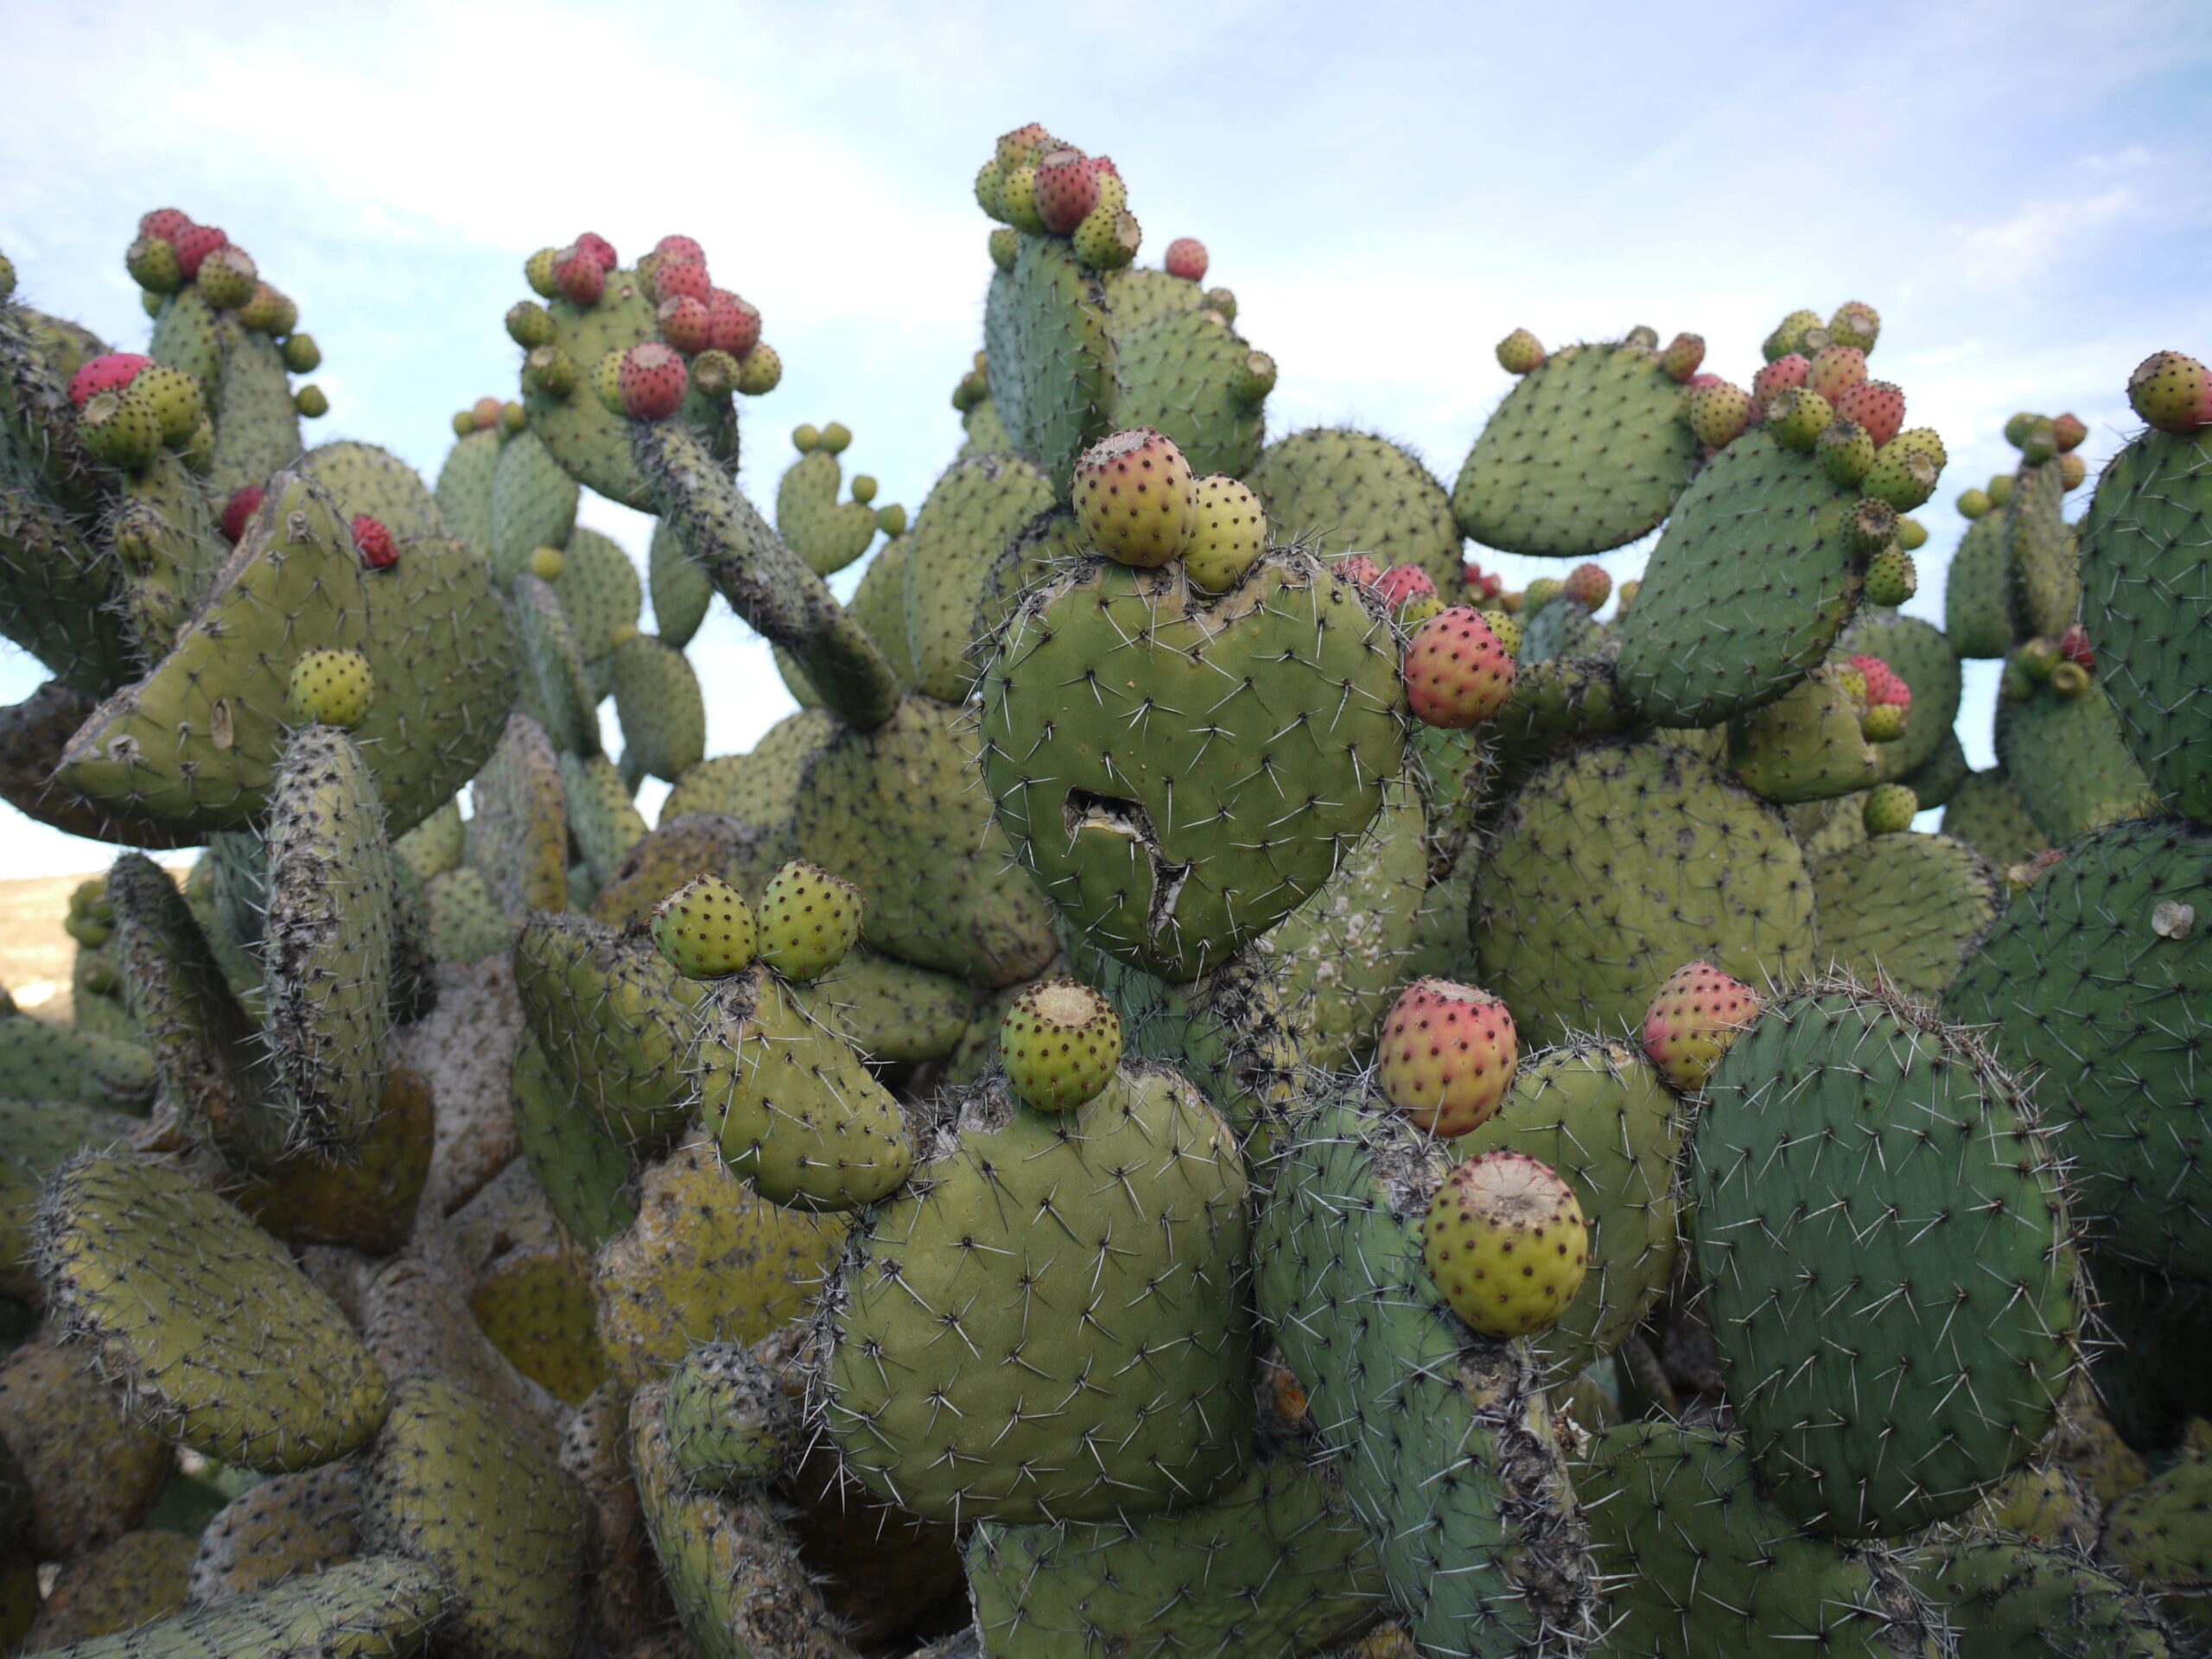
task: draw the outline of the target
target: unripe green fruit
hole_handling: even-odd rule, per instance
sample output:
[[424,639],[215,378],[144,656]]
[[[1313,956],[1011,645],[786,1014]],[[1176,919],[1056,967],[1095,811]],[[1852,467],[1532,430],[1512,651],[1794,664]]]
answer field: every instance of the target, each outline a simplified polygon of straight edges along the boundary
[[593,391],[601,405],[611,414],[626,418],[626,410],[622,398],[620,384],[623,352],[617,348],[604,353],[594,365],[592,379]]
[[1878,836],[1908,830],[1920,807],[1912,789],[1901,784],[1881,785],[1869,792],[1863,810],[1864,825],[1870,835]]
[[160,419],[150,404],[127,388],[118,391],[104,391],[91,397],[78,413],[78,435],[86,449],[97,459],[115,467],[131,470],[149,464],[161,449],[162,435]]
[[512,340],[526,350],[551,343],[556,337],[556,328],[550,312],[542,305],[531,301],[521,301],[512,306],[505,315],[505,326]]
[[764,340],[756,343],[740,360],[734,389],[741,394],[750,397],[760,396],[773,391],[780,380],[782,371],[779,355]]
[[1267,528],[1264,510],[1255,493],[1236,479],[1217,474],[1196,480],[1196,524],[1181,552],[1191,581],[1208,592],[1219,593],[1230,589],[1267,549]]
[[1030,986],[1010,1003],[1001,1020],[999,1051],[1013,1092],[1033,1109],[1047,1112],[1071,1111],[1098,1095],[1112,1079],[1118,1067],[1123,1046],[1122,1024],[1114,1009],[1098,992],[1071,979],[1058,978]]
[[163,441],[174,448],[188,444],[206,413],[200,384],[195,377],[164,365],[156,363],[142,371],[131,384],[129,395],[143,400],[156,416]]
[[1815,452],[1830,480],[1847,488],[1859,486],[1874,463],[1877,454],[1871,435],[1858,423],[1839,419],[1820,435]]
[[1528,374],[1544,361],[1545,353],[1537,337],[1526,328],[1516,328],[1497,344],[1496,350],[1497,361],[1509,372],[1517,375]]
[[1042,236],[1046,229],[1035,201],[1036,168],[1026,162],[1001,173],[1001,203],[1006,220],[1023,233]]
[[317,648],[303,652],[295,664],[289,681],[288,704],[295,719],[351,731],[365,721],[373,698],[373,676],[366,657],[358,651]]
[[723,977],[750,967],[756,955],[757,931],[754,918],[741,894],[718,876],[709,874],[694,878],[661,900],[653,910],[651,927],[655,942],[664,957],[686,978],[696,980]]
[[1898,607],[1908,601],[1916,591],[1916,569],[1911,556],[1899,548],[1892,548],[1877,555],[1870,564],[1864,594],[1868,604],[1885,607]]
[[550,546],[542,546],[531,551],[529,564],[531,574],[549,582],[557,580],[565,566],[565,556],[562,550]]
[[1002,226],[990,232],[988,241],[988,250],[994,265],[1001,271],[1009,273],[1013,270],[1019,248],[1019,232],[1009,226]]
[[287,369],[295,373],[308,373],[319,367],[322,359],[319,346],[312,336],[305,334],[293,334],[285,341],[281,350]]
[[175,293],[183,286],[182,269],[174,245],[166,239],[143,236],[133,243],[126,254],[126,266],[133,279],[144,289],[162,296]]
[[764,889],[759,920],[759,954],[786,979],[813,981],[844,959],[861,933],[862,901],[859,889],[853,884],[805,861],[793,861],[782,867]]
[[330,406],[327,397],[317,385],[310,385],[302,388],[295,394],[294,402],[296,412],[305,418],[316,419],[327,415]]
[[1777,442],[1786,448],[1803,453],[1813,452],[1821,435],[1834,421],[1834,410],[1827,399],[1807,386],[1787,389],[1775,397],[1769,408],[1769,429]]
[[840,454],[849,446],[853,437],[850,429],[840,423],[832,421],[822,429],[820,439],[822,448],[828,453],[833,454]]
[[906,533],[908,521],[907,513],[903,505],[891,504],[876,511],[876,519],[878,527],[887,537],[895,539]]
[[818,428],[810,423],[801,424],[794,429],[791,436],[794,446],[801,454],[810,454],[821,442],[821,433]]
[[1923,504],[1932,496],[1940,475],[1940,467],[1923,450],[1904,445],[1901,439],[1882,448],[1859,484],[1865,493],[1885,502],[1903,513]]
[[1083,264],[1101,270],[1122,270],[1132,264],[1141,245],[1141,226],[1136,217],[1123,207],[1106,206],[1103,203],[1078,222],[1071,237],[1072,249]]
[[554,272],[559,250],[544,246],[529,257],[524,268],[526,281],[532,290],[542,298],[551,299],[559,295]]
[[1928,532],[1924,525],[1911,517],[1901,517],[1897,523],[1897,544],[1906,551],[1915,550],[1925,543],[1928,538]]

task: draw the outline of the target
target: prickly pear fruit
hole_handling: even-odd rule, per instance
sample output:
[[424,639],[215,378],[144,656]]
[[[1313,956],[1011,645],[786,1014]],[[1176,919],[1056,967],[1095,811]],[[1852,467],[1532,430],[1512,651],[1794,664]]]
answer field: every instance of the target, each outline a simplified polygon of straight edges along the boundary
[[1801,350],[1807,331],[1820,328],[1821,321],[1817,314],[1808,309],[1799,309],[1788,315],[1763,344],[1763,353],[1770,363],[1792,353],[1803,354]]
[[2088,671],[2078,663],[2065,661],[2053,665],[2050,676],[2050,683],[2056,693],[2069,701],[2078,698],[2089,688]]
[[691,879],[660,900],[653,909],[651,925],[653,938],[662,955],[685,979],[700,980],[724,977],[749,967],[755,957],[757,937],[754,918],[741,895],[721,877],[709,873]]
[[2083,624],[2077,622],[2069,625],[2061,634],[2058,643],[2059,654],[2066,661],[2076,664],[2087,671],[2094,671],[2096,660],[2094,652]]
[[1443,1138],[1462,1135],[1478,1128],[1496,1114],[1511,1083],[1518,1058],[1517,1035],[1510,1012],[1503,1001],[1478,988],[1436,978],[1421,978],[1405,989],[1383,1020],[1378,1047],[1378,1082],[1389,1104],[1421,1128]]
[[758,925],[758,954],[786,979],[813,981],[842,961],[858,938],[861,922],[861,896],[856,886],[810,862],[795,859],[782,867],[764,888]]
[[1496,349],[1498,362],[1508,372],[1517,375],[1525,375],[1541,365],[1546,354],[1537,337],[1526,328],[1517,328],[1499,342]]
[[1864,823],[1869,836],[1892,834],[1909,830],[1919,809],[1916,796],[1910,787],[1902,784],[1885,784],[1869,791],[1863,810]]
[[1166,252],[1165,267],[1170,275],[1194,283],[1203,282],[1210,264],[1208,251],[1202,242],[1194,238],[1182,237],[1171,242]]
[[2145,359],[2131,374],[2126,392],[2137,414],[2156,429],[2175,433],[2187,433],[2212,422],[2212,372],[2199,360],[2177,352],[2160,351]]
[[1839,307],[1830,318],[1827,327],[1830,338],[1834,344],[1870,353],[1878,338],[1881,322],[1878,312],[1872,306],[1861,302],[1850,301]]
[[1911,555],[1894,546],[1881,552],[1870,562],[1865,588],[1865,601],[1873,606],[1897,607],[1907,602],[1916,592],[1916,569]]
[[1572,1187],[1546,1164],[1519,1153],[1502,1150],[1460,1162],[1439,1188],[1423,1226],[1425,1264],[1449,1306],[1477,1332],[1499,1339],[1521,1336],[1551,1326],[1577,1296],[1586,1271],[1589,1244],[1588,1227]]
[[621,358],[617,382],[625,411],[633,418],[660,421],[674,414],[682,405],[688,386],[688,374],[677,352],[661,341],[645,341],[632,347]]
[[1679,333],[1660,355],[1662,369],[1677,383],[1687,383],[1697,371],[1705,356],[1706,343],[1702,336],[1689,333]]
[[1440,728],[1465,729],[1492,717],[1510,695],[1515,671],[1514,661],[1478,613],[1471,607],[1453,607],[1424,621],[1407,648],[1402,671],[1412,712],[1425,723]]
[[741,359],[759,344],[762,324],[760,310],[734,292],[715,288],[707,297],[709,327],[709,347]]
[[575,244],[556,254],[553,270],[553,281],[559,295],[575,304],[588,308],[596,304],[605,290],[605,270],[589,252]]
[[1783,390],[1768,406],[1768,427],[1777,444],[1802,453],[1813,453],[1821,436],[1834,421],[1834,412],[1825,396],[1808,386]]
[[245,486],[234,492],[229,499],[221,515],[220,528],[226,540],[234,544],[242,538],[252,515],[259,509],[264,493],[260,486]]
[[1208,592],[1223,593],[1233,586],[1266,550],[1267,531],[1264,509],[1255,492],[1235,478],[1217,474],[1197,479],[1195,526],[1181,553],[1185,569],[1193,583]]
[[153,363],[151,359],[138,353],[112,353],[90,359],[76,370],[67,384],[67,394],[73,405],[81,411],[92,397],[105,391],[119,391],[130,386]]
[[1700,442],[1713,449],[1722,448],[1742,435],[1750,423],[1751,398],[1742,389],[1724,381],[1691,388],[1688,396],[1689,424]]
[[351,521],[350,526],[359,557],[365,568],[378,570],[389,569],[398,563],[398,553],[395,540],[390,529],[379,520],[369,515],[356,515]]
[[1818,352],[1812,359],[1806,385],[1832,404],[1848,389],[1867,379],[1866,359],[1864,352],[1851,347],[1832,345]]
[[127,387],[120,391],[101,391],[90,398],[78,414],[79,439],[94,457],[113,467],[128,469],[143,467],[151,461],[162,446],[160,420],[149,404]]
[[1763,407],[1769,406],[1783,391],[1808,385],[1810,366],[1807,358],[1793,353],[1764,365],[1754,377],[1752,389],[1753,400]]
[[1538,577],[1531,580],[1522,593],[1522,609],[1531,617],[1565,592],[1564,582],[1557,578]]
[[[987,240],[988,251],[995,266],[999,270],[1009,273],[1013,270],[1019,249],[1019,233],[1010,226],[1003,226],[993,229]],[[1076,241],[1078,257],[1092,264],[1084,251],[1080,233],[1083,227],[1079,226]]]
[[1837,417],[1855,422],[1865,429],[1878,451],[1888,445],[1902,429],[1905,413],[1905,398],[1901,388],[1886,381],[1862,380],[1847,387],[1832,400]]
[[1110,1004],[1097,991],[1070,978],[1054,978],[1029,986],[1008,1005],[1000,1027],[1000,1052],[1010,1086],[1017,1096],[1038,1111],[1071,1111],[1097,1096],[1115,1077],[1124,1044],[1121,1020]]
[[1872,467],[1876,457],[1876,445],[1863,426],[1853,421],[1838,418],[1821,435],[1816,445],[1816,455],[1830,480],[1844,487],[1856,487]]
[[1896,441],[1878,448],[1874,461],[1859,483],[1864,493],[1904,512],[1923,504],[1933,495],[1941,474],[1941,464],[1923,449]]
[[289,683],[288,702],[295,719],[348,730],[357,728],[365,717],[373,697],[373,677],[367,658],[357,650],[318,648],[303,652],[293,667]]
[[[1077,224],[1071,235],[1071,246],[1080,262],[1101,271],[1123,269],[1133,263],[1141,244],[1141,227],[1136,217],[1122,207],[1102,204]],[[1013,253],[1009,251],[1001,269],[1012,270]],[[996,260],[999,250],[994,232],[993,257]]]
[[779,354],[764,340],[758,341],[738,359],[740,372],[734,386],[738,392],[747,397],[761,396],[773,391],[780,382],[781,365]]
[[1660,987],[1646,1013],[1640,1038],[1644,1052],[1669,1084],[1684,1095],[1698,1091],[1742,1030],[1756,1018],[1763,1001],[1757,990],[1700,959],[1676,969]]
[[1400,613],[1408,603],[1417,599],[1436,597],[1437,590],[1433,580],[1419,566],[1406,564],[1389,567],[1374,587],[1393,613]]
[[2074,452],[2086,439],[2088,431],[2086,424],[2077,416],[2069,411],[2053,418],[2051,424],[2054,441],[2061,454]]
[[1149,427],[1117,431],[1096,444],[1079,459],[1074,471],[1073,494],[1079,525],[1091,546],[1120,563],[1149,569],[1165,565],[1180,552],[1193,530],[1198,499],[1188,463],[1175,443]]
[[[1507,653],[1517,660],[1523,639],[1523,629],[1518,619],[1503,609],[1484,608],[1478,613]],[[1630,583],[1623,586],[1624,602],[1626,602]]]
[[653,292],[656,301],[663,304],[677,298],[690,298],[704,305],[713,290],[711,279],[703,261],[668,261],[664,258],[654,272]]
[[560,549],[549,546],[541,546],[532,550],[528,562],[531,573],[544,582],[556,582],[566,567],[566,556]]
[[1056,234],[1068,234],[1100,204],[1099,178],[1102,170],[1094,160],[1072,149],[1060,149],[1042,157],[1038,165],[1035,188],[1038,210],[1046,230]]
[[1603,568],[1594,563],[1586,563],[1576,567],[1562,582],[1562,594],[1593,613],[1602,607],[1611,593],[1611,578]]

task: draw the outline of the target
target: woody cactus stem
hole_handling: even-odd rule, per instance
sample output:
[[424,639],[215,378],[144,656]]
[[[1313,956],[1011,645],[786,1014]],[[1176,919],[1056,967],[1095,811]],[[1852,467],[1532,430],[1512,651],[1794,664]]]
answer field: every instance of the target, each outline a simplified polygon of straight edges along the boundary
[[848,614],[823,582],[776,534],[697,435],[674,422],[632,422],[633,454],[659,512],[690,556],[741,617],[762,636],[792,654],[830,708],[854,728],[872,729],[886,722],[897,708],[900,690],[894,671],[860,625]]

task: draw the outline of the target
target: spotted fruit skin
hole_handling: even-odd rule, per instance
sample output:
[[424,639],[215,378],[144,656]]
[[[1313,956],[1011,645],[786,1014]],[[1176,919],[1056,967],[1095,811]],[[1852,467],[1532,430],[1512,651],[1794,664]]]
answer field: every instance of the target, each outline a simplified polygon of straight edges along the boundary
[[1444,1138],[1464,1135],[1481,1126],[1497,1113],[1512,1081],[1518,1058],[1517,1035],[1511,1014],[1503,1001],[1478,988],[1426,977],[1408,987],[1385,1017],[1378,1052],[1378,1081],[1389,1104],[1424,1130]]
[[1590,1240],[1587,1225],[1572,1187],[1549,1166],[1519,1153],[1501,1150],[1463,1161],[1447,1176],[1433,1201],[1424,1225],[1424,1260],[1432,1279],[1454,1313],[1478,1334],[1502,1339],[1527,1335],[1552,1326],[1578,1295],[1586,1273]]
[[1697,1092],[1739,1033],[1758,1016],[1762,999],[1756,990],[1705,961],[1694,961],[1675,970],[1661,986],[1647,1012],[1642,1030],[1642,1045],[1648,1058],[1674,1087],[1683,1094]]

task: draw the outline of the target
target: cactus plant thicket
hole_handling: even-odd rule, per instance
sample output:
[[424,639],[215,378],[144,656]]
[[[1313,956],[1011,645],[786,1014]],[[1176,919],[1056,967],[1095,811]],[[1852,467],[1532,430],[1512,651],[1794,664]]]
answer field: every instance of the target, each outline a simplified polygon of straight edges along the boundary
[[[781,377],[758,309],[682,234],[630,262],[590,232],[525,261],[518,399],[470,405],[434,486],[367,443],[302,444],[320,351],[244,250],[173,208],[147,214],[125,258],[155,322],[144,352],[118,351],[0,289],[0,627],[52,676],[0,721],[0,794],[120,855],[71,899],[75,1023],[0,1016],[0,1650],[135,1656],[823,1659],[1792,1654],[2166,1656],[2212,1635],[2204,1337],[2212,1333],[2211,374],[2162,352],[2130,384],[2145,421],[2076,516],[2082,422],[2016,416],[2017,470],[1965,493],[1942,629],[1903,613],[1946,450],[1871,365],[1881,319],[1863,302],[1783,318],[1745,386],[1706,371],[1697,334],[1497,348],[1515,382],[1451,481],[1370,432],[1267,428],[1276,371],[1190,238],[1154,267],[1118,169],[1030,124],[1001,137],[973,188],[990,219],[982,346],[955,391],[964,442],[912,515],[859,472],[868,429],[802,424],[768,513],[737,482],[743,413]],[[798,707],[747,753],[715,755],[688,646],[717,595],[768,641]],[[1964,658],[2004,658],[1993,770],[1973,772],[1955,732]],[[645,550],[578,523],[586,490],[653,516]],[[1560,565],[1514,593],[1465,557],[1466,539]],[[1592,556],[1656,533],[1646,570],[1616,593]]]

